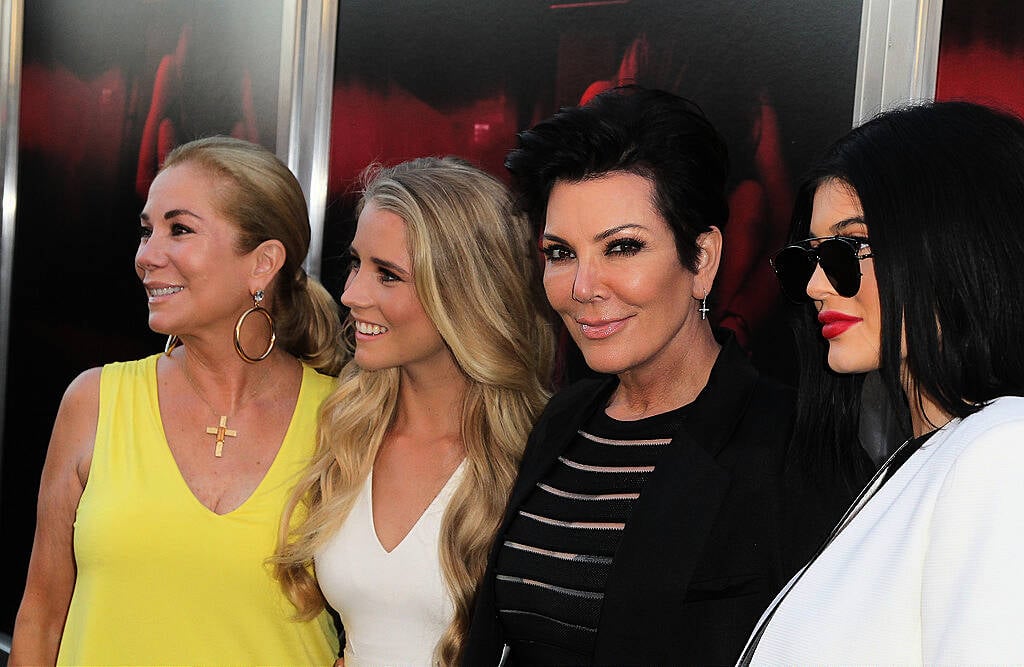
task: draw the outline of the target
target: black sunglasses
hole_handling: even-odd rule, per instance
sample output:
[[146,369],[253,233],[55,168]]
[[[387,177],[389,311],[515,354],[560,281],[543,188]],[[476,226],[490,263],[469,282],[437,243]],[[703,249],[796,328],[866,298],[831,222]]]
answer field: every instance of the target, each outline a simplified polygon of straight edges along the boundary
[[861,281],[860,260],[872,257],[871,253],[857,254],[870,243],[866,238],[833,236],[811,238],[786,247],[774,254],[770,260],[784,294],[795,303],[806,303],[812,300],[805,291],[816,268],[819,264],[838,295],[852,298],[859,290]]

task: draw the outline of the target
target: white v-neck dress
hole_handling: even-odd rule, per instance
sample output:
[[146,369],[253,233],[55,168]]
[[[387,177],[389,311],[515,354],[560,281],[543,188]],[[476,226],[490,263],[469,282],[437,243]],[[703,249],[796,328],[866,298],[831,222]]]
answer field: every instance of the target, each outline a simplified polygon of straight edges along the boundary
[[315,556],[316,577],[327,601],[340,615],[346,634],[345,667],[430,665],[437,642],[453,616],[454,608],[442,575],[439,551],[439,536],[442,517],[463,475],[464,461],[452,475],[403,540],[389,553],[381,546],[374,527],[371,500],[372,472],[368,477],[349,515],[338,531]]

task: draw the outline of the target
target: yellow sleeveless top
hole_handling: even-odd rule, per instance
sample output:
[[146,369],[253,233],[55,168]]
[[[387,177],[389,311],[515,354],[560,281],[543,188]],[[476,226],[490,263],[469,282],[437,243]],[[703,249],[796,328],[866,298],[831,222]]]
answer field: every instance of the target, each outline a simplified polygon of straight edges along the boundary
[[142,360],[107,365],[102,369],[98,427],[88,481],[77,509],[73,542],[78,574],[58,657],[58,664],[91,665],[332,665],[338,650],[337,636],[326,612],[308,623],[290,620],[295,611],[265,561],[274,551],[281,512],[294,485],[313,454],[318,407],[334,388],[334,380],[304,366],[300,392],[293,417],[276,458],[253,494],[236,510],[220,516],[200,503],[186,484],[166,443],[158,402],[156,364],[159,354]]

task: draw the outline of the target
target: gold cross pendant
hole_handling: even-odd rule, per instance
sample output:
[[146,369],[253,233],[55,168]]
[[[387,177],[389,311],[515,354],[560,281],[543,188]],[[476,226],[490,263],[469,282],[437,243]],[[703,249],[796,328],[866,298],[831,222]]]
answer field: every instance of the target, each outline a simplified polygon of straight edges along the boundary
[[236,437],[238,433],[234,430],[228,429],[226,423],[227,415],[220,416],[219,426],[215,427],[211,426],[206,428],[206,433],[216,435],[215,457],[222,457],[223,446],[225,440],[225,436]]

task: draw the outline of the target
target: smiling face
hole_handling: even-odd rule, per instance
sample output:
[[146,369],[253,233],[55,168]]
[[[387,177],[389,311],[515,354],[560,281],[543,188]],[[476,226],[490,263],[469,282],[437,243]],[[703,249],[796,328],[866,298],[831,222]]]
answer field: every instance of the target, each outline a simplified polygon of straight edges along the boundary
[[[878,369],[880,364],[881,318],[879,295],[872,258],[860,259],[861,281],[859,291],[852,297],[839,296],[820,266],[816,267],[807,286],[807,293],[816,303],[819,321],[822,325],[822,334],[828,341],[828,364],[831,369],[840,373],[860,373]],[[839,235],[861,239],[870,238],[859,199],[853,189],[841,181],[829,180],[818,187],[814,197],[810,228],[812,238]]]
[[149,310],[149,325],[155,332],[182,335],[199,334],[204,328],[232,326],[240,313],[253,304],[250,289],[253,266],[252,254],[238,254],[236,226],[219,214],[214,204],[210,175],[192,164],[184,163],[162,171],[153,182],[146,204],[140,217],[141,237],[135,260],[136,271],[147,293]]
[[700,269],[697,276],[681,265],[672,231],[653,204],[652,184],[646,178],[626,172],[616,172],[579,182],[558,181],[553,188],[548,203],[542,250],[546,257],[544,284],[549,302],[561,317],[592,370],[613,374],[674,367],[705,322],[700,319],[695,299],[701,298],[710,287],[715,273]]
[[353,260],[341,302],[349,308],[356,327],[356,346],[355,359],[359,366],[368,370],[401,367],[405,370],[451,368],[455,363],[439,332],[424,310],[416,291],[404,220],[395,213],[378,209],[371,200],[362,210],[350,250]]

